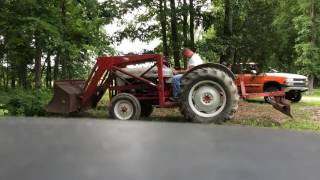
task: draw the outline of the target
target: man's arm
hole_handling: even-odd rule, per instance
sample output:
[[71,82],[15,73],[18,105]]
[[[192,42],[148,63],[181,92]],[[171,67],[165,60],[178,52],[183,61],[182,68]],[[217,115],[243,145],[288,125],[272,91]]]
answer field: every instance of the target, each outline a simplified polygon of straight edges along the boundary
[[195,66],[188,66],[187,69],[177,70],[173,69],[173,74],[175,75],[179,74],[183,74],[194,67]]

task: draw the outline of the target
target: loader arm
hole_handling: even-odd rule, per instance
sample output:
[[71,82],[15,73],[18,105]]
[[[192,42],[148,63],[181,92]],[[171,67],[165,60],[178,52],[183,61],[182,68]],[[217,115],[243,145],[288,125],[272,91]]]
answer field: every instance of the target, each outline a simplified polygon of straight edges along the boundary
[[[162,70],[163,64],[163,57],[158,54],[147,54],[143,55],[118,56],[110,57],[99,57],[96,62],[90,74],[88,79],[86,81],[82,80],[75,81],[73,80],[68,80],[56,81],[54,85],[54,96],[48,105],[46,109],[48,112],[59,113],[67,113],[84,110],[96,106],[108,88],[114,92],[120,89],[130,87],[119,87],[115,84],[115,80],[118,76],[116,72],[118,72],[130,76],[138,81],[154,88],[158,90],[159,96],[159,104],[164,106],[164,86]],[[139,76],[134,75],[122,69],[128,65],[140,64],[147,62],[155,62],[159,70],[158,72],[159,80],[158,82],[152,82],[144,78],[143,75]]]
[[121,69],[127,66],[127,65],[131,65],[140,63],[151,62],[155,61],[162,65],[162,59],[161,55],[155,54],[147,54],[145,55],[119,56],[115,57],[99,57],[87,81],[85,85],[81,103],[82,107],[90,106],[92,101],[92,97],[95,96],[95,101],[99,101],[106,89],[110,87],[113,82],[115,76],[116,76],[115,72],[117,71],[121,73],[125,74],[152,86],[156,87],[158,86],[154,83],[141,77],[136,76],[129,73]]

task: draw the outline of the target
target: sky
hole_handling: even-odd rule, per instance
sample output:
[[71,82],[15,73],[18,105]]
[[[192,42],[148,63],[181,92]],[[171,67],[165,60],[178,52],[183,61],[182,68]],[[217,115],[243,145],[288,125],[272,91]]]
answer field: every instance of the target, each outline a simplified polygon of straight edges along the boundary
[[[160,44],[160,39],[155,39],[150,42],[143,42],[139,40],[132,41],[128,39],[125,39],[119,44],[116,43],[112,45],[116,50],[125,54],[131,52],[136,53],[143,52],[141,51],[145,49],[148,50],[152,50]],[[111,36],[117,31],[123,29],[123,27],[122,26],[117,24],[118,23],[112,23],[114,24],[107,25],[105,26],[105,30],[109,36]]]
[[[139,40],[132,41],[129,39],[124,39],[121,43],[117,43],[111,45],[116,50],[123,54],[132,53],[139,53],[143,51],[144,50],[152,50],[156,47],[161,43],[161,40],[158,38],[148,42],[143,42]],[[105,30],[108,35],[108,36],[112,37],[113,36],[115,32],[120,31],[124,29],[124,25],[120,22],[114,21],[113,23],[105,26]],[[124,19],[128,22],[133,21],[136,16],[136,15],[140,13],[144,13],[144,11],[143,7],[137,11],[131,12],[130,14],[126,14],[123,18]],[[198,27],[195,31],[195,38],[196,40],[201,38],[202,27]],[[98,0],[99,2],[103,2],[107,0]]]
[[[152,50],[160,44],[160,39],[155,39],[150,42],[143,42],[139,40],[132,41],[128,39],[124,39],[120,44],[116,44],[116,43],[112,45],[114,49],[115,48],[118,51],[125,54],[131,52],[136,53],[143,52],[141,51],[145,49],[148,50]],[[105,26],[105,30],[109,36],[111,36],[117,31],[123,29],[123,27],[122,26],[117,24],[118,23],[112,23],[114,24],[107,25]]]
[[[138,53],[143,51],[144,50],[152,50],[160,44],[160,39],[155,39],[150,42],[143,42],[139,40],[132,41],[128,39],[124,39],[120,44],[116,43],[111,46],[121,53],[125,54],[130,53]],[[105,30],[108,35],[109,36],[115,35],[114,34],[115,32],[123,30],[124,28],[123,24],[122,24],[119,22],[116,21],[111,24],[105,26]],[[139,12],[131,12],[131,13],[124,16],[124,20],[125,18],[128,22],[134,19],[135,15],[136,14],[143,13],[143,9],[140,9]],[[103,2],[107,0],[98,0],[99,2]]]

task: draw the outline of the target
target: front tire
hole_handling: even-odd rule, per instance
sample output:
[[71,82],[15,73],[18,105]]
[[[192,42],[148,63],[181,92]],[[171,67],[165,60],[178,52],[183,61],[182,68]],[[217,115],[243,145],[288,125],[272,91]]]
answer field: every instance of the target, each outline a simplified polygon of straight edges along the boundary
[[185,119],[191,120],[198,123],[213,123],[220,124],[227,120],[233,118],[236,111],[237,111],[239,98],[236,86],[233,81],[225,72],[212,68],[206,67],[208,68],[203,68],[194,70],[186,75],[181,81],[181,85],[179,93],[179,99],[180,109],[181,113],[185,116]]
[[[271,86],[273,87],[270,87],[266,88],[264,92],[274,92],[279,91],[279,88],[275,87]],[[271,104],[271,98],[273,97],[267,96],[264,97],[265,102]]]
[[291,91],[287,92],[285,97],[286,99],[291,101],[292,102],[296,103],[300,101],[301,101],[302,97],[302,93],[299,91]]
[[141,114],[141,107],[140,103],[138,99],[132,95],[127,93],[120,93],[112,98],[111,102],[111,106],[109,110],[109,115],[110,113],[111,118],[115,119],[124,120],[128,120],[139,119]]

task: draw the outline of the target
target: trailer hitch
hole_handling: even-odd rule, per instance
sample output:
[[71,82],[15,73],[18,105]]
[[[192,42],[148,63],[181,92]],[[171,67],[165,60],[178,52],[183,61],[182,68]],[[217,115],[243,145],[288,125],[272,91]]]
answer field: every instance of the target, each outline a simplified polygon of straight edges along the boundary
[[284,96],[274,96],[270,98],[270,102],[273,107],[284,114],[292,118],[293,118],[292,114],[291,113],[291,109],[290,104],[288,100],[286,100]]

